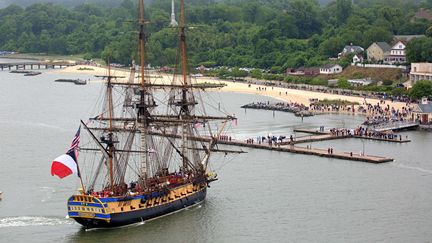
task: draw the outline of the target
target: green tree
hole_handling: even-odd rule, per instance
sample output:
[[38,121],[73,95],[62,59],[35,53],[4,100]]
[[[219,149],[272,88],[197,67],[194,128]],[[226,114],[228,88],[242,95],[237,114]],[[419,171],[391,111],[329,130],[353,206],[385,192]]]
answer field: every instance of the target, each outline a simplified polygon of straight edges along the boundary
[[329,57],[337,57],[337,54],[342,51],[343,48],[345,44],[341,38],[339,37],[332,37],[322,42],[324,43],[322,43],[320,46],[320,51],[322,55]]
[[416,81],[416,82],[410,90],[409,93],[410,97],[417,99],[419,99],[423,97],[431,97],[432,95],[432,81],[426,80],[418,80],[420,81]]
[[351,86],[347,79],[345,78],[341,78],[339,79],[338,79],[337,83],[337,87],[343,89],[349,89]]
[[240,70],[238,67],[234,67],[236,68],[233,68],[231,72],[231,76],[235,78],[235,79],[238,78],[243,78],[247,76],[248,74],[248,72],[244,70]]
[[364,34],[364,43],[368,46],[374,42],[381,41],[385,42],[389,42],[392,40],[393,36],[393,34],[387,29],[380,27],[370,27]]
[[344,24],[350,15],[351,13],[352,8],[351,4],[351,0],[337,0],[336,3],[336,18],[338,25],[340,25]]
[[406,47],[406,55],[408,59],[409,62],[432,62],[432,38],[424,37],[420,38],[417,38],[409,42]]
[[262,77],[262,71],[258,69],[253,69],[252,71],[251,69],[250,75],[252,78],[261,79]]
[[311,36],[312,34],[319,33],[321,29],[321,23],[318,18],[319,7],[318,3],[314,0],[292,0],[289,5],[288,13],[293,16],[296,25],[299,31],[299,38],[305,38]]
[[431,26],[426,30],[425,34],[427,37],[432,38],[432,26]]

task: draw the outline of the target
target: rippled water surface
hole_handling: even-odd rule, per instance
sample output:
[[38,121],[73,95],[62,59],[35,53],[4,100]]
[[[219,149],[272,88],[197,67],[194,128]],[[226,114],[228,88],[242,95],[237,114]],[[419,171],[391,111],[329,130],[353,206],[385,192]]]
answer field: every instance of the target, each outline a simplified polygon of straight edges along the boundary
[[[220,180],[212,184],[204,203],[160,219],[118,229],[85,231],[73,221],[66,218],[66,200],[79,185],[77,178],[70,177],[62,180],[50,176],[51,161],[68,147],[80,119],[86,119],[94,109],[92,105],[100,96],[101,87],[97,82],[82,86],[52,82],[58,78],[93,78],[85,75],[63,75],[45,72],[38,76],[27,77],[0,71],[0,190],[4,192],[0,207],[0,242],[222,242],[426,242],[432,240],[432,133],[413,131],[403,133],[414,141],[406,144],[398,144],[352,139],[313,143],[312,146],[365,153],[393,157],[395,162],[378,165],[365,163],[277,152],[243,149],[249,153],[226,157],[215,157],[213,168],[217,170]],[[239,118],[237,126],[230,124],[235,138],[242,139],[270,134],[304,136],[291,132],[295,128],[315,128],[323,125],[329,127],[353,127],[362,122],[362,117],[329,115],[318,116],[301,119],[287,113],[264,111],[242,110],[239,106],[254,101],[268,101],[268,97],[229,93],[212,93],[212,100],[223,100],[224,108]]]

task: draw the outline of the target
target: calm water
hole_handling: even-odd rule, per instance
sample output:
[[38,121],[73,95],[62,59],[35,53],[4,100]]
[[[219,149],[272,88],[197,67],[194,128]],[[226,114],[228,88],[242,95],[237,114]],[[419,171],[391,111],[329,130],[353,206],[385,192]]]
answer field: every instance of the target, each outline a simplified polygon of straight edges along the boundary
[[[394,144],[353,139],[316,143],[311,146],[358,152],[364,149],[366,153],[394,157],[396,162],[379,165],[284,153],[246,149],[248,153],[232,157],[219,158],[213,166],[217,170],[220,180],[212,184],[205,202],[193,208],[141,225],[109,230],[84,231],[74,221],[66,219],[66,200],[79,185],[77,177],[71,177],[61,180],[50,175],[51,160],[67,149],[81,119],[86,119],[94,109],[92,105],[100,96],[100,84],[95,83],[84,86],[52,82],[58,78],[92,78],[84,75],[63,75],[44,72],[42,75],[30,77],[0,71],[0,188],[4,193],[0,206],[0,242],[216,242],[427,242],[432,240],[432,134],[413,131],[403,133],[414,141],[407,144]],[[230,93],[213,93],[213,99],[218,100],[223,98],[226,109],[235,114],[239,119],[238,125],[231,124],[236,138],[242,139],[270,134],[302,136],[291,132],[293,128],[307,127],[314,128],[322,125],[334,127],[353,127],[362,122],[362,117],[327,115],[300,119],[288,113],[258,111],[239,109],[241,105],[257,100],[266,101],[270,98]]]

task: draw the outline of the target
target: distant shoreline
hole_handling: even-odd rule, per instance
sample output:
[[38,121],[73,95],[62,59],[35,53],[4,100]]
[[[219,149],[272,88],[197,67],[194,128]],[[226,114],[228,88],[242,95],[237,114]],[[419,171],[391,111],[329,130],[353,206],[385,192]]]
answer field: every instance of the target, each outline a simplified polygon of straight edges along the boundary
[[6,59],[25,60],[36,60],[40,61],[51,60],[55,60],[74,61],[80,61],[83,59],[78,56],[64,56],[52,55],[40,53],[41,54],[35,53],[19,53],[15,54],[11,54],[2,56],[0,56],[0,59]]
[[[273,86],[267,86],[264,84],[252,84],[241,82],[228,81],[210,77],[199,77],[195,79],[200,83],[206,82],[213,83],[221,83],[227,85],[224,87],[219,89],[219,91],[228,92],[251,94],[270,97],[284,102],[297,103],[307,106],[311,105],[310,99],[325,100],[323,99],[335,100],[339,99],[364,104],[365,98],[363,97],[342,95],[312,91]],[[83,65],[79,65],[61,69],[52,70],[49,72],[74,74],[75,73],[99,75],[107,75],[107,68],[99,66]],[[126,76],[125,78],[118,81],[124,81],[128,80],[130,74],[128,70],[113,68],[112,71],[112,75]],[[172,75],[162,73],[156,82],[166,84],[171,83]],[[396,102],[386,101],[386,104],[393,108],[401,110],[407,103],[401,102]],[[329,111],[324,113],[334,114],[336,113],[340,114],[367,115],[367,114],[360,112]],[[381,103],[379,99],[371,98],[366,98],[367,103],[374,105]],[[92,70],[77,70],[81,68],[88,69],[94,69]],[[358,104],[355,108],[359,106]]]

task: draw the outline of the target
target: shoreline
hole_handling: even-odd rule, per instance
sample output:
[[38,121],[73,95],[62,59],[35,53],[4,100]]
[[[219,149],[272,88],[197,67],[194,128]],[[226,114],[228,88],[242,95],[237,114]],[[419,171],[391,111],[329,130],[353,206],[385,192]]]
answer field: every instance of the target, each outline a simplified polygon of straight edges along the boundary
[[[360,105],[354,105],[355,110],[354,112],[350,111],[312,111],[319,114],[347,114],[367,116],[372,114],[358,111],[359,106],[365,106],[365,101],[370,104],[375,105],[380,104],[381,99],[372,98],[368,98],[338,94],[327,93],[273,86],[268,86],[264,84],[259,84],[221,80],[217,78],[209,77],[192,77],[193,81],[200,83],[207,82],[224,84],[224,88],[212,89],[210,90],[217,91],[239,93],[258,95],[276,99],[283,102],[296,103],[310,107],[310,99],[315,99],[322,100],[326,99],[331,100],[346,100],[352,102],[356,102]],[[50,72],[56,73],[100,75],[106,75],[108,71],[106,66],[76,65],[62,69],[52,70]],[[172,82],[173,74],[157,73],[158,78],[154,82],[167,84]],[[120,82],[128,80],[130,75],[129,70],[115,68],[111,69],[112,75],[125,76],[125,78],[119,80]],[[391,109],[400,110],[404,107],[406,107],[406,103],[397,101],[387,101],[383,104]],[[90,70],[77,70],[80,68],[92,69]],[[150,75],[154,75],[154,72],[150,72]]]

